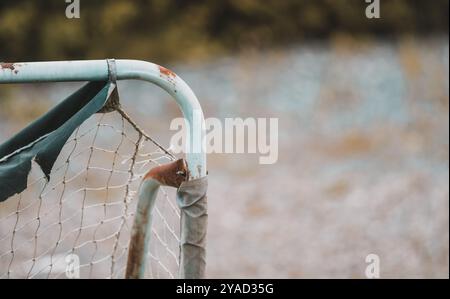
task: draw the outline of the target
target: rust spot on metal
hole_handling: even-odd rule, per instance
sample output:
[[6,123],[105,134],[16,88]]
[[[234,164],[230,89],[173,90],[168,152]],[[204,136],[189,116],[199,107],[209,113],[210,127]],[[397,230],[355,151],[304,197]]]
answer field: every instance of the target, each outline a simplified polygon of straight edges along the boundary
[[161,183],[161,185],[169,186],[177,188],[181,185],[181,183],[187,180],[189,176],[189,173],[186,162],[183,158],[168,164],[161,165],[152,169],[145,175],[144,180],[152,178],[156,180]]
[[148,218],[146,215],[150,206],[148,205],[145,210],[140,211],[142,221],[140,223],[140,227],[133,227],[132,234],[130,238],[130,247],[128,253],[126,272],[125,277],[128,279],[135,279],[139,278],[139,271],[140,263],[142,262],[141,258],[145,247],[145,235],[144,230],[148,225]]
[[0,68],[3,69],[10,69],[12,71],[16,70],[15,69],[15,64],[13,63],[0,63]]
[[16,68],[19,66],[17,63],[7,63],[4,62],[0,63],[0,69],[8,69],[14,72],[14,74],[16,74],[20,71]]
[[176,76],[176,74],[172,71],[162,66],[159,66],[159,69],[160,73],[169,77],[175,78]]

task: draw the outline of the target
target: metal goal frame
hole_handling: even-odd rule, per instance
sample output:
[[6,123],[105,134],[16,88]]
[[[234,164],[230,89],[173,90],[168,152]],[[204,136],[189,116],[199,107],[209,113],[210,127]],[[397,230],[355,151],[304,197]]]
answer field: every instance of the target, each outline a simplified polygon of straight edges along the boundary
[[[0,63],[0,84],[65,82],[104,81],[111,80],[111,75],[116,80],[140,80],[155,84],[169,93],[178,105],[184,118],[187,130],[185,154],[187,182],[202,180],[206,183],[207,170],[206,163],[206,154],[204,141],[205,129],[203,112],[199,102],[193,91],[180,77],[170,70],[157,64],[138,60],[112,59],[98,60],[61,61],[33,62]],[[136,215],[133,226],[133,234],[145,234],[136,238],[142,241],[130,246],[126,278],[144,278],[146,251],[150,226],[146,226],[148,219],[142,219],[150,216],[152,202],[148,201],[155,198],[159,185],[164,184],[178,188],[177,199],[181,214],[180,259],[179,278],[203,278],[205,274],[205,244],[207,212],[206,207],[206,187],[203,188],[205,193],[202,197],[203,202],[196,206],[196,199],[189,198],[190,191],[180,190],[179,184],[169,183],[157,178],[166,171],[175,171],[183,167],[177,160],[173,165],[159,170],[160,174],[150,178],[147,197],[139,196]],[[198,186],[194,187],[194,193],[198,193]],[[113,65],[113,74],[110,72]]]

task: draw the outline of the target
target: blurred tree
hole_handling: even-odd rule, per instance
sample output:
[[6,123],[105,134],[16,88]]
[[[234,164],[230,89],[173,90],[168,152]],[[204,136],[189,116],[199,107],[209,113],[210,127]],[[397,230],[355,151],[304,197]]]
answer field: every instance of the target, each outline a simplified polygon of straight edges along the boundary
[[0,5],[0,60],[9,61],[101,58],[108,57],[128,57],[158,61],[200,59],[253,47],[279,47],[310,39],[326,39],[338,33],[363,36],[395,37],[406,34],[411,35],[448,34],[448,0],[381,0],[381,20],[367,19],[364,14],[366,3],[362,0],[235,0],[209,1],[193,0],[189,1],[173,0],[101,0],[95,1],[81,0],[81,19],[67,19],[64,14],[67,3],[63,0],[1,0]]

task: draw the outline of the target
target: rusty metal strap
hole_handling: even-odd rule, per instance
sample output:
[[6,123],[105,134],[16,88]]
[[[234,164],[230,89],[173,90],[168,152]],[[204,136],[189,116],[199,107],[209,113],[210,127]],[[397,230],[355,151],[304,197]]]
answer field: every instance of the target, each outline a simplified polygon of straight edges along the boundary
[[116,84],[117,78],[117,71],[115,59],[107,59],[108,70],[109,80],[111,82],[115,84]]
[[107,113],[118,110],[121,106],[120,104],[120,100],[117,88],[117,71],[115,59],[107,59],[108,71],[109,82],[111,83],[110,87],[113,88],[107,101],[103,107],[97,112],[100,113]]

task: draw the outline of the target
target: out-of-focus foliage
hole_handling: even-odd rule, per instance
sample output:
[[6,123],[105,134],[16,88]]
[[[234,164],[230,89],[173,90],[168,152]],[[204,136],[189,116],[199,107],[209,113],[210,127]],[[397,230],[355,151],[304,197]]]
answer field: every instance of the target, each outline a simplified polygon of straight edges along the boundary
[[367,3],[363,0],[263,0],[188,1],[174,0],[81,0],[81,19],[67,19],[64,12],[68,4],[63,0],[1,0],[0,5],[0,60],[7,61],[102,58],[107,57],[126,57],[161,61],[199,59],[211,57],[248,48],[281,47],[311,39],[325,39],[341,33],[359,36],[377,36],[394,37],[404,34],[418,34],[422,35],[448,33],[449,0],[381,0],[381,19],[367,19],[364,14]]

